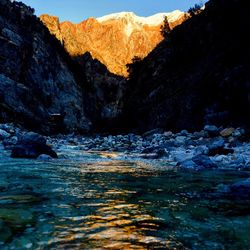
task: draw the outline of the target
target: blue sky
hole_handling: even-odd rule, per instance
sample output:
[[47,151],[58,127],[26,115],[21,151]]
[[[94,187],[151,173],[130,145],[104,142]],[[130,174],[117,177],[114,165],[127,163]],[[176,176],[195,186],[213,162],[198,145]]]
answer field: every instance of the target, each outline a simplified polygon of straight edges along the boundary
[[178,9],[185,11],[190,7],[197,3],[206,2],[201,0],[20,0],[28,5],[32,7],[36,10],[36,15],[44,14],[44,13],[52,15],[59,16],[61,21],[69,20],[76,23],[80,22],[85,19],[89,17],[99,17],[107,14],[124,11],[130,11],[134,12],[140,16],[147,16],[152,15],[156,13],[163,12],[169,12]]

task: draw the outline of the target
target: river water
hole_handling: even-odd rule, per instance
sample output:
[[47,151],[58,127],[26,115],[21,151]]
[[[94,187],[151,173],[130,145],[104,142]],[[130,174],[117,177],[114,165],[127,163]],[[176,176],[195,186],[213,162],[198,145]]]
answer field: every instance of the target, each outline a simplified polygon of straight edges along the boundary
[[118,158],[113,154],[82,154],[81,158],[72,160],[65,159],[48,162],[39,162],[31,160],[18,160],[1,157],[0,163],[0,249],[169,249],[249,249],[250,243],[250,204],[248,200],[224,195],[222,191],[226,184],[230,184],[250,177],[250,172],[212,170],[195,172],[188,172],[174,169],[163,163],[157,165],[155,161],[146,161]]

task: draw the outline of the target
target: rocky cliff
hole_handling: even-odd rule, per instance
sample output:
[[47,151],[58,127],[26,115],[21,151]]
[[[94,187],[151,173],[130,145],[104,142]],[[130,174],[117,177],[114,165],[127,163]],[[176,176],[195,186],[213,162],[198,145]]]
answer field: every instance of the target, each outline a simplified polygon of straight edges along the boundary
[[[56,34],[58,39],[51,35],[47,28],[38,18],[33,15],[33,10],[21,3],[5,0],[1,0],[0,5],[0,121],[21,123],[26,127],[45,133],[72,132],[70,131],[86,132],[92,129],[108,126],[113,119],[120,115],[123,104],[122,99],[125,83],[124,79],[109,72],[105,66],[88,53],[82,55],[71,57],[65,50],[61,42],[60,33]],[[50,28],[57,32],[59,23],[57,19],[50,19]]]
[[[143,131],[158,128],[177,130],[185,129],[197,130],[207,123],[219,125],[249,126],[250,94],[250,57],[249,40],[246,34],[250,27],[250,19],[248,12],[250,5],[242,0],[211,0],[206,4],[205,9],[172,30],[168,35],[145,59],[136,61],[129,68],[129,81],[108,71],[107,67],[99,61],[93,58],[94,48],[103,48],[105,54],[114,60],[114,55],[124,52],[116,41],[124,39],[124,31],[130,39],[134,33],[140,37],[141,31],[128,26],[126,13],[104,17],[98,20],[89,19],[80,24],[60,23],[58,19],[46,16],[42,18],[50,30],[33,14],[33,10],[21,3],[0,0],[0,121],[20,123],[27,127],[44,133],[61,132],[104,130],[110,132],[111,128]],[[147,20],[132,16],[133,22],[144,24],[140,27],[151,29],[150,25],[158,20],[159,15]],[[131,48],[142,46],[146,40],[135,39],[131,44]],[[120,33],[112,23],[125,23]],[[76,52],[70,55],[65,51],[64,47]],[[81,43],[89,46],[87,50],[83,49]],[[92,48],[93,52],[85,52]],[[92,31],[96,29],[101,33]],[[125,66],[125,60],[121,65]],[[126,15],[125,19],[120,17]]]
[[95,58],[107,66],[108,70],[113,73],[124,76],[128,76],[127,71],[126,64],[131,63],[134,57],[138,57],[143,58],[148,55],[163,38],[160,31],[165,16],[168,18],[171,28],[175,27],[185,20],[185,14],[179,11],[173,11],[175,12],[157,14],[153,16],[145,18],[136,16],[134,13],[126,12],[113,14],[99,18],[90,18],[78,24],[74,24],[68,21],[60,23],[57,17],[46,15],[42,15],[40,18],[45,25],[47,26],[51,33],[55,35],[64,46],[71,56],[79,56],[88,52]]
[[199,129],[206,123],[221,125],[235,124],[249,126],[250,94],[250,53],[249,40],[247,33],[250,28],[250,17],[248,13],[250,8],[250,3],[242,0],[211,0],[205,5],[205,10],[174,29],[165,40],[160,43],[144,60],[137,62],[130,67],[131,74],[129,83],[130,89],[126,98],[127,102],[126,114],[123,124],[127,123],[127,127],[134,127],[146,130],[158,127],[177,130],[184,129]]
[[7,0],[1,0],[0,5],[0,118],[1,122],[11,121],[23,124],[27,127],[47,133],[53,132],[53,127],[57,132],[62,131],[88,131],[90,127],[90,122],[86,117],[84,109],[83,94],[84,77],[80,81],[80,77],[76,72],[74,63],[68,54],[64,50],[60,43],[51,35],[47,29],[33,13],[32,9],[18,2],[11,2]]

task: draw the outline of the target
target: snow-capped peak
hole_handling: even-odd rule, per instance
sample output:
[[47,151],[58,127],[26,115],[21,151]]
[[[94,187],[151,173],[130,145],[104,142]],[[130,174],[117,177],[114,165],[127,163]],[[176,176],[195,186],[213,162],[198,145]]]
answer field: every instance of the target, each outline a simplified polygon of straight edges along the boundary
[[160,13],[147,17],[141,17],[132,12],[124,12],[116,13],[108,15],[98,18],[97,19],[100,23],[105,22],[110,20],[114,20],[125,19],[131,22],[138,23],[136,24],[144,25],[155,26],[161,24],[163,21],[165,16],[167,16],[169,21],[169,22],[173,22],[179,19],[183,13],[183,12],[182,12],[178,10],[168,13]]

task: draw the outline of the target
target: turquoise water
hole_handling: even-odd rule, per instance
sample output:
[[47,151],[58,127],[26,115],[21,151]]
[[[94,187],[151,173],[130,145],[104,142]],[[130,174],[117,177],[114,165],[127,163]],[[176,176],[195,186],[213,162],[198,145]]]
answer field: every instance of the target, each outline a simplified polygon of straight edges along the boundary
[[153,162],[129,161],[113,159],[111,154],[106,157],[95,155],[87,155],[84,161],[73,162],[66,160],[57,160],[53,162],[46,163],[29,160],[11,160],[7,158],[0,159],[0,249],[200,249],[249,249],[250,243],[250,204],[247,200],[228,197],[217,191],[223,188],[222,184],[229,184],[245,179],[250,176],[249,172],[216,171],[186,172],[171,169],[162,163],[160,168]]

